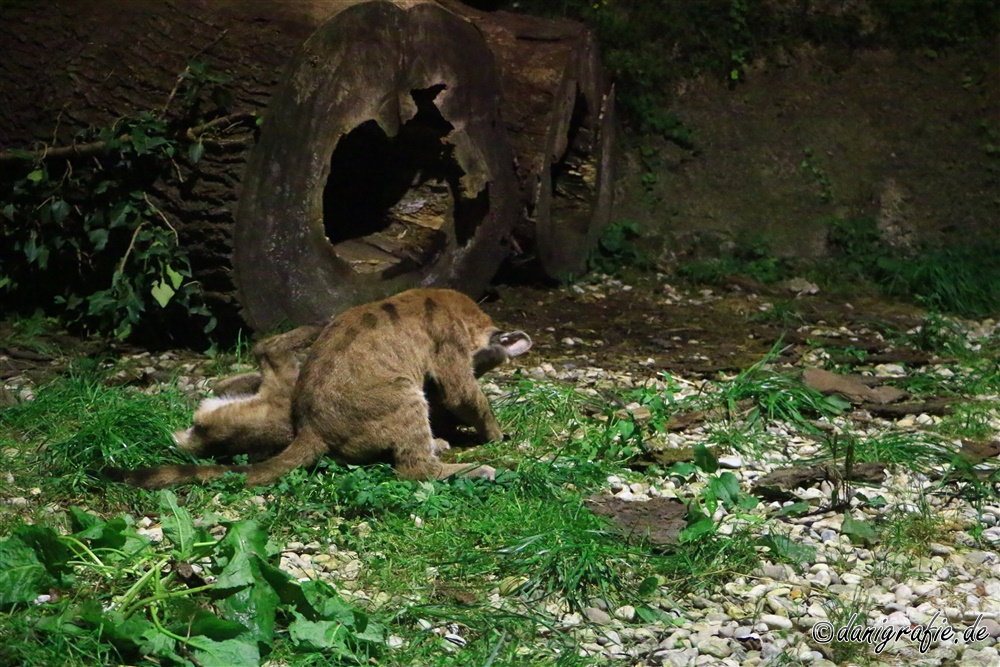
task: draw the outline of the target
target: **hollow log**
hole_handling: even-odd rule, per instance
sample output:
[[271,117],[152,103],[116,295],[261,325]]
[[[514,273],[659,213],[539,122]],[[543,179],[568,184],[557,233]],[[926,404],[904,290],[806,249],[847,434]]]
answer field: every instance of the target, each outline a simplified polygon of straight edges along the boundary
[[237,213],[235,265],[242,303],[253,326],[266,329],[281,321],[310,322],[343,306],[383,297],[416,284],[452,286],[473,293],[483,289],[506,254],[505,242],[518,209],[509,140],[499,117],[500,87],[492,54],[474,25],[435,3],[363,2],[337,12],[303,44],[269,106],[259,144],[254,148]]
[[[452,1],[264,0],[57,0],[43,5],[5,3],[0,33],[5,53],[0,65],[0,152],[33,147],[79,153],[73,138],[80,130],[151,110],[192,137],[192,122],[213,129],[203,157],[195,165],[180,160],[147,187],[150,199],[178,231],[213,312],[224,322],[239,313],[256,328],[268,328],[285,319],[297,324],[414,284],[445,284],[473,293],[482,289],[508,251],[510,230],[552,276],[580,272],[588,249],[609,214],[613,94],[600,73],[591,35],[579,24],[472,10]],[[188,110],[180,102],[194,61],[226,77],[222,95]],[[265,119],[260,129],[251,121],[261,113]]]

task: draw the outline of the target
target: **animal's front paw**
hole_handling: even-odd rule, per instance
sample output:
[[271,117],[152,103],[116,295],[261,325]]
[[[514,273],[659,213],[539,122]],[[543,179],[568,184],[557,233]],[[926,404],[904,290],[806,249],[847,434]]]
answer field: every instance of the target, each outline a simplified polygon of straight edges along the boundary
[[481,465],[463,474],[463,476],[468,477],[484,478],[495,482],[496,469],[491,466],[485,465]]
[[451,448],[450,443],[446,440],[442,438],[434,438],[432,445],[432,450],[434,454],[438,454]]
[[491,425],[486,427],[486,428],[482,434],[485,442],[500,442],[503,438],[503,433],[499,426],[500,425]]

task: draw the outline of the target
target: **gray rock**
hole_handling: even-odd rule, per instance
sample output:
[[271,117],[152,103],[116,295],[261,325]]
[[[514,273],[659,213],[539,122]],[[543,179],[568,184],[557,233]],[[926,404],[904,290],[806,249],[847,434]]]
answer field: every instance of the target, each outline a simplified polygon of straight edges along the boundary
[[732,649],[729,644],[729,640],[717,637],[711,637],[699,642],[697,646],[699,653],[709,655],[720,659],[729,657],[732,653]]
[[778,629],[783,630],[790,630],[793,626],[792,621],[786,617],[773,614],[763,614],[760,618],[761,622],[765,624],[769,629],[774,630]]
[[595,607],[587,607],[582,610],[583,615],[591,622],[600,625],[607,625],[612,622],[612,618],[607,612]]

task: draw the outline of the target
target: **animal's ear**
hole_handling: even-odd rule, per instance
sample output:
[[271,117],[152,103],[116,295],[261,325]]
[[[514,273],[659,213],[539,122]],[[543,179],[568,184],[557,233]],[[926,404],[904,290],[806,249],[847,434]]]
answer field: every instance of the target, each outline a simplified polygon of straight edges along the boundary
[[499,344],[503,346],[508,357],[513,357],[522,354],[530,349],[532,345],[532,341],[528,335],[521,331],[516,331],[512,332],[506,332],[499,334],[498,339]]
[[476,351],[473,356],[474,375],[479,378],[485,373],[503,364],[510,358],[524,353],[531,347],[532,341],[528,335],[520,331],[513,332],[498,332],[492,335],[488,346]]

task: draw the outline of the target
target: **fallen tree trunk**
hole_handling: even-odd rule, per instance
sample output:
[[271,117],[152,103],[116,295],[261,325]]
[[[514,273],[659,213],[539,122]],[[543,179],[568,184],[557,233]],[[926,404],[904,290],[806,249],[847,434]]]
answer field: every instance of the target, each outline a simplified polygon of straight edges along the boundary
[[[224,322],[241,309],[244,319],[259,329],[287,320],[297,324],[415,284],[450,285],[471,293],[481,291],[512,244],[528,247],[551,276],[578,272],[609,210],[613,94],[601,76],[591,35],[581,25],[499,13],[481,13],[449,1],[265,0],[249,3],[232,0],[61,0],[41,8],[5,6],[0,35],[7,51],[0,67],[0,152],[15,160],[12,149],[37,148],[53,159],[80,161],[104,150],[100,143],[73,145],[79,130],[148,112],[162,117],[182,140],[205,145],[197,163],[178,159],[142,187],[187,250],[210,307]],[[267,116],[259,130],[253,121],[260,114]]]
[[506,253],[503,245],[517,212],[517,193],[508,138],[499,117],[500,88],[492,55],[473,25],[435,3],[363,2],[338,12],[304,43],[269,107],[260,141],[249,164],[237,214],[234,263],[246,316],[256,328],[269,328],[283,320],[308,323],[347,305],[383,297],[416,284],[453,286],[474,293],[484,288]]

